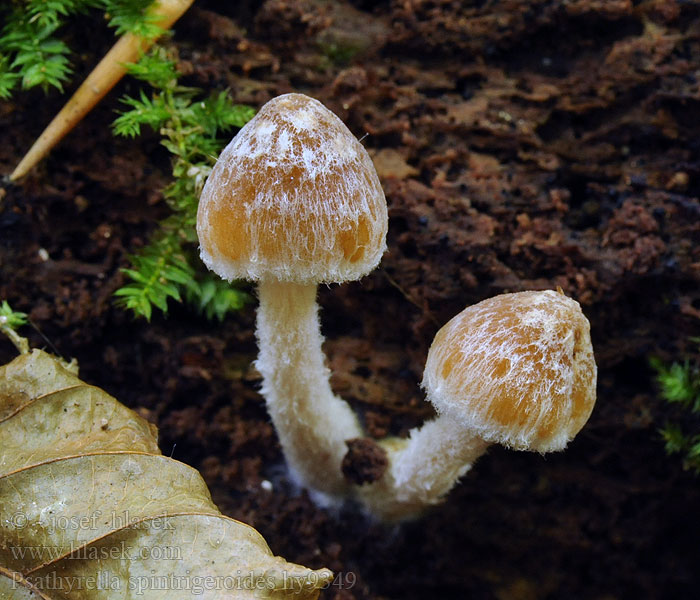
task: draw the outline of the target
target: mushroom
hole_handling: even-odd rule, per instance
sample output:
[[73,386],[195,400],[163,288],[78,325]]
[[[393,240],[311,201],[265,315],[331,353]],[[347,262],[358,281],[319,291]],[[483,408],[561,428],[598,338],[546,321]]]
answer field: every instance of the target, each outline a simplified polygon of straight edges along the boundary
[[383,442],[390,459],[390,467],[380,482],[360,488],[360,494],[370,511],[387,520],[400,520],[413,517],[441,499],[493,442],[518,450],[530,450],[542,453],[562,450],[586,423],[594,406],[597,371],[590,338],[589,325],[577,302],[556,291],[528,291],[497,296],[468,307],[439,330],[430,348],[422,385],[439,416],[412,432],[407,440],[391,439]]
[[321,492],[329,499],[347,494],[349,487],[339,468],[346,449],[345,440],[363,435],[358,420],[347,403],[333,394],[324,360],[316,299],[317,284],[358,279],[375,268],[384,252],[388,218],[385,198],[370,156],[339,118],[316,100],[293,92],[268,101],[222,152],[201,194],[197,218],[201,257],[207,267],[226,280],[244,278],[258,282],[257,338],[260,352],[256,364],[263,377],[262,392],[292,474],[300,484]]

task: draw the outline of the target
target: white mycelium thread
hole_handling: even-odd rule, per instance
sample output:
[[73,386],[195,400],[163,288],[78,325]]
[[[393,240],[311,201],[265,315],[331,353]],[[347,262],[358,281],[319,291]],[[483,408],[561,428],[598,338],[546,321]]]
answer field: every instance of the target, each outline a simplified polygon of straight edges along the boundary
[[197,222],[201,256],[206,265],[225,279],[244,278],[258,281],[260,303],[257,322],[259,356],[256,365],[263,377],[262,391],[292,474],[299,484],[315,489],[331,499],[349,494],[349,486],[341,473],[341,462],[346,450],[345,440],[363,435],[352,409],[332,392],[324,357],[315,296],[317,283],[357,279],[374,269],[386,247],[387,205],[376,172],[366,151],[337,117],[317,101],[299,94],[286,94],[268,102],[223,151],[201,194]]
[[245,278],[254,280],[271,279],[309,283],[341,282],[360,278],[376,267],[386,247],[387,211],[383,192],[369,155],[338,117],[317,101],[300,94],[287,94],[271,100],[241,130],[221,154],[205,186],[200,199],[197,223],[201,256],[206,265],[225,279]]
[[390,469],[380,482],[359,491],[370,511],[390,521],[414,517],[428,506],[439,501],[494,441],[516,449],[543,452],[563,449],[585,424],[595,403],[596,369],[587,321],[577,302],[556,291],[543,291],[500,295],[465,309],[438,332],[429,351],[423,382],[428,398],[436,407],[439,416],[412,432],[407,440],[390,440],[385,443],[390,459]]

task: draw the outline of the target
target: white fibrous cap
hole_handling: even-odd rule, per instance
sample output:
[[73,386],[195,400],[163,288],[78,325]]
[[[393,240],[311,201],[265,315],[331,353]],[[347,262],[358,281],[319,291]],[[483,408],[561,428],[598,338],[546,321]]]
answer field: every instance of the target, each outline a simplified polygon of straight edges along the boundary
[[316,100],[300,94],[286,94],[269,101],[241,130],[222,152],[201,194],[197,219],[201,258],[207,266],[225,279],[243,278],[252,280],[271,279],[304,283],[329,283],[358,279],[375,268],[386,248],[385,240],[388,220],[385,197],[369,155],[340,119]]
[[587,421],[595,403],[597,370],[590,338],[590,327],[577,302],[556,291],[529,291],[496,296],[467,308],[451,320],[437,333],[429,352],[422,385],[439,413],[460,422],[484,440],[499,443],[512,448],[546,452],[563,449]]

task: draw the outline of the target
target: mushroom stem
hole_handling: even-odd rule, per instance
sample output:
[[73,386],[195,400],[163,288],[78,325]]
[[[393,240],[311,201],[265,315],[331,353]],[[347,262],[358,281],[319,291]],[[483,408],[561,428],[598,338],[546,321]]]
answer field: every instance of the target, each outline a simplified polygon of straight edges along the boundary
[[455,420],[446,416],[438,416],[420,427],[410,430],[408,439],[391,438],[381,443],[388,452],[390,466],[382,479],[373,484],[357,488],[358,495],[370,512],[385,521],[399,521],[416,517],[430,506],[439,503],[462,476],[471,468],[473,464],[486,450],[490,444],[479,437]]
[[362,436],[362,430],[354,413],[347,403],[333,394],[329,381],[329,371],[325,364],[316,299],[317,285],[264,280],[259,283],[258,291],[260,304],[257,315],[257,333],[259,354],[256,365],[263,377],[262,394],[265,399],[291,473],[299,484],[330,496],[328,500],[347,494],[350,487],[341,473],[341,462],[347,449],[345,440]]
[[[137,61],[141,53],[145,52],[152,44],[154,40],[148,40],[130,33],[121,37],[88,76],[35,142],[10,175],[10,180],[15,181],[23,177],[68,133],[72,130],[93,107],[107,94],[126,73],[126,64]],[[187,10],[194,0],[162,0],[154,3],[149,10],[158,18],[157,23],[160,28],[167,29]]]

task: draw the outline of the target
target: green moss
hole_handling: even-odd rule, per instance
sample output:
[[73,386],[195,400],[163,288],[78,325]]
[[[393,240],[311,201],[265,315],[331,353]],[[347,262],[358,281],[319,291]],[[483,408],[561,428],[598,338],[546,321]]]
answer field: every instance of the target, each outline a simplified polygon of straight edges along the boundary
[[670,422],[664,425],[660,431],[668,454],[677,454],[682,457],[684,468],[693,470],[696,474],[700,474],[700,365],[694,364],[687,360],[682,363],[676,362],[669,365],[658,359],[654,358],[650,362],[656,373],[656,379],[662,399],[671,404],[678,405],[685,414],[683,424]]
[[[160,223],[147,246],[131,257],[131,267],[123,270],[129,283],[116,292],[120,305],[147,319],[151,318],[154,308],[166,313],[169,300],[186,301],[210,318],[222,318],[228,311],[239,309],[248,298],[244,292],[205,273],[194,251],[196,243],[195,222],[199,193],[220,151],[231,135],[221,135],[241,126],[255,114],[251,107],[234,104],[227,93],[222,91],[206,94],[200,90],[179,85],[176,48],[156,47],[128,69],[130,75],[144,82],[143,89],[136,95],[122,98],[125,109],[114,122],[114,134],[127,137],[137,137],[145,125],[161,134],[163,144],[172,155],[173,180],[163,192],[172,211],[171,215]],[[61,91],[71,75],[70,50],[60,36],[64,24],[77,14],[97,9],[104,13],[97,18],[106,19],[119,35],[129,32],[144,38],[154,39],[163,33],[147,10],[152,0],[14,0],[0,4],[0,84],[0,98],[9,98],[20,88],[42,87],[46,91],[53,87]]]
[[71,50],[60,37],[62,27],[71,17],[94,8],[100,9],[118,35],[129,31],[145,37],[154,37],[163,32],[153,23],[152,17],[146,16],[146,8],[151,4],[150,0],[16,0],[0,3],[0,23],[4,23],[0,31],[0,98],[10,98],[17,88],[28,89],[41,86],[46,92],[50,87],[62,91],[72,72],[70,61]]
[[194,251],[196,244],[195,224],[199,195],[218,155],[230,136],[222,140],[221,133],[242,127],[254,114],[254,110],[247,106],[234,104],[226,92],[215,92],[207,96],[197,89],[179,85],[175,50],[157,47],[137,63],[129,67],[129,73],[150,85],[150,93],[142,90],[138,98],[125,97],[121,100],[127,108],[113,123],[116,135],[131,137],[138,136],[145,125],[162,135],[162,144],[171,152],[173,181],[164,189],[164,195],[173,213],[161,223],[147,246],[131,257],[132,267],[123,270],[130,282],[116,292],[121,305],[133,311],[136,315],[150,319],[154,307],[166,313],[169,299],[186,301],[208,317],[222,319],[227,312],[241,308],[249,298],[245,292],[205,273]]

